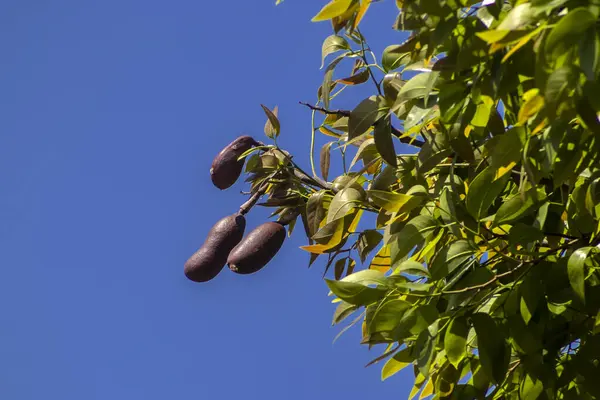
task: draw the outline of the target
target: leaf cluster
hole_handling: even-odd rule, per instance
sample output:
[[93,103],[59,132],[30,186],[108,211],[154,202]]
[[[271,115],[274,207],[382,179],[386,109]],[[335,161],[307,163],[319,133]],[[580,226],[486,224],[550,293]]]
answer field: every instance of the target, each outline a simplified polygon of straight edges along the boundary
[[[600,393],[600,311],[600,205],[600,167],[599,77],[600,71],[599,3],[585,0],[485,0],[395,0],[398,11],[393,28],[410,32],[409,40],[388,46],[378,57],[360,32],[360,23],[374,3],[368,0],[331,0],[312,20],[330,22],[333,32],[322,44],[324,78],[317,92],[318,104],[310,105],[313,115],[312,144],[320,133],[330,140],[319,152],[321,179],[312,164],[312,179],[320,179],[319,184],[299,180],[287,196],[301,216],[310,243],[302,248],[311,254],[311,262],[326,256],[325,273],[333,266],[333,275],[325,280],[337,306],[332,322],[337,325],[355,315],[349,326],[362,325],[362,344],[386,348],[372,363],[384,362],[381,378],[386,379],[411,364],[416,379],[410,397],[450,399],[497,398],[597,399]],[[335,109],[332,104],[348,87],[372,84],[373,93],[350,110]],[[345,173],[328,182],[332,151],[341,151]],[[370,213],[375,217],[369,229],[358,230],[360,219]],[[269,111],[269,136],[280,129],[275,114]],[[248,171],[256,174],[264,155],[250,159]],[[397,148],[413,148],[408,154],[399,154]],[[349,166],[345,166],[347,154],[353,158]],[[270,205],[282,205],[272,198]]]

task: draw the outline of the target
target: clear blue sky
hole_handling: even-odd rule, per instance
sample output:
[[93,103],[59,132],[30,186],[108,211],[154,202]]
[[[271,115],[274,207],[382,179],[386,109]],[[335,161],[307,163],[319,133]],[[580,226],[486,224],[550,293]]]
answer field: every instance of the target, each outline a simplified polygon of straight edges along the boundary
[[[323,263],[307,270],[308,255],[298,248],[307,242],[300,234],[293,236],[269,266],[253,276],[239,276],[225,270],[209,284],[194,284],[183,277],[183,264],[201,243],[216,219],[235,211],[242,201],[242,182],[222,193],[209,180],[209,165],[219,149],[243,132],[261,138],[265,118],[258,104],[279,105],[282,124],[281,145],[293,151],[306,168],[311,114],[296,102],[313,101],[323,72],[319,70],[321,41],[330,33],[328,24],[309,23],[324,1],[287,0],[277,8],[273,0],[235,1],[82,0],[46,1],[2,0],[0,8],[0,183],[0,398],[14,400],[153,399],[303,399],[406,398],[412,383],[412,367],[384,383],[380,381],[380,365],[364,369],[364,364],[382,352],[359,345],[360,332],[353,329],[332,346],[338,328],[329,326],[334,308],[321,278]],[[364,31],[380,55],[385,44],[400,43],[406,36],[390,30],[396,13],[393,0],[373,4]],[[248,215],[248,230],[262,222],[269,212],[261,208]],[[360,89],[344,101],[333,105],[347,106],[360,100]]]

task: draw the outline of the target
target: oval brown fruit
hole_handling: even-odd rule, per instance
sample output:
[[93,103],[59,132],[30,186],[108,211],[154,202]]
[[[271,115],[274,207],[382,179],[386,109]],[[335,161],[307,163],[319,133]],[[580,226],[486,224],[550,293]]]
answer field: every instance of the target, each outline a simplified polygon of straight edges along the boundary
[[210,171],[211,179],[214,185],[221,190],[227,189],[235,183],[241,174],[245,159],[237,160],[241,155],[252,147],[258,144],[251,136],[240,136],[224,148],[219,153],[213,160]]
[[281,223],[269,221],[259,226],[249,233],[230,253],[227,262],[230,269],[234,272],[241,274],[250,274],[258,271],[264,267],[277,253],[280,249],[286,237],[286,229]]
[[226,264],[228,256],[232,249],[240,242],[243,237],[246,221],[243,215],[237,213],[225,217],[218,221],[210,230],[203,244],[186,262],[184,266],[184,273],[187,278],[195,282],[206,282],[216,277]]

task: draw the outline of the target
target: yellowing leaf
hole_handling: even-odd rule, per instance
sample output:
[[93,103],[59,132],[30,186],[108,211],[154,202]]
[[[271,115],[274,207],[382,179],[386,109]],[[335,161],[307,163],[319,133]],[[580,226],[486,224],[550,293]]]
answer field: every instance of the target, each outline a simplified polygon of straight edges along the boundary
[[525,93],[523,97],[524,101],[519,111],[518,118],[518,124],[525,124],[530,118],[536,114],[543,108],[544,104],[544,100],[543,96],[539,93],[539,89],[535,88]]
[[502,63],[506,62],[509,58],[511,56],[522,47],[525,45],[542,30],[545,28],[545,24],[544,24],[524,37],[505,54],[501,61]]
[[313,245],[302,246],[300,247],[303,251],[304,250],[313,254],[323,254],[328,250],[332,248],[334,246],[319,244],[315,244]]
[[489,30],[485,31],[476,33],[477,36],[488,43],[494,43],[503,39],[510,31],[506,30]]
[[433,384],[433,379],[430,378],[427,382],[420,396],[419,395],[419,400],[420,400],[424,399],[432,394],[433,394],[434,385]]
[[319,129],[320,132],[327,136],[340,139],[339,138],[342,136],[325,126],[321,126]]
[[516,164],[516,162],[512,161],[514,162],[510,162],[508,165],[500,167],[498,169],[496,172],[495,176],[494,181],[500,178],[512,170],[512,169]]
[[360,5],[360,7],[355,19],[353,26],[353,29],[357,29],[357,28],[367,11],[370,5],[371,1],[372,0],[363,0]]
[[317,15],[313,17],[312,22],[316,22],[329,20],[336,17],[341,16],[349,10],[351,6],[355,5],[355,0],[332,0],[331,2],[325,5]]
[[376,190],[369,190],[368,193],[373,202],[377,205],[392,213],[407,212],[413,209],[420,204],[423,199],[423,196],[415,196],[399,193]]
[[389,246],[385,245],[378,252],[374,257],[371,262],[369,269],[377,270],[386,273],[391,267],[391,259]]
[[395,374],[407,366],[412,364],[413,358],[411,354],[412,350],[412,347],[407,347],[394,355],[393,357],[389,359],[383,367],[381,373],[381,377],[382,381],[383,381]]

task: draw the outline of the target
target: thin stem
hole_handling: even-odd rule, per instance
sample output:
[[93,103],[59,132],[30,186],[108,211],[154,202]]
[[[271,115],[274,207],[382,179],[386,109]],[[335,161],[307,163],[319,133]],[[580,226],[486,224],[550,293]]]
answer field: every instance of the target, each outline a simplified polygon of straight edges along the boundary
[[375,77],[375,76],[372,70],[369,66],[368,67],[369,63],[365,54],[366,51],[365,48],[366,41],[364,37],[358,28],[357,27],[357,32],[358,32],[361,38],[361,56],[366,66],[367,64],[367,69],[369,72],[371,78],[375,85],[380,96],[384,96],[381,89],[380,84]]
[[311,122],[311,134],[310,155],[310,160],[311,168],[313,176],[317,177],[316,170],[314,160],[315,138],[315,110],[312,111]]

